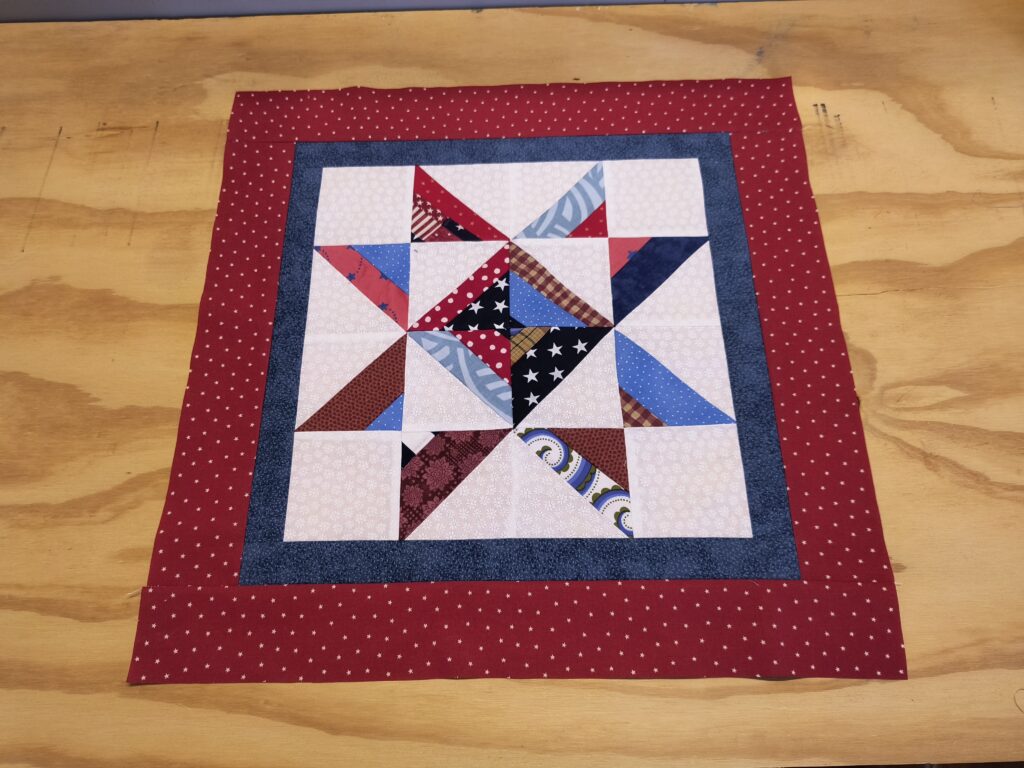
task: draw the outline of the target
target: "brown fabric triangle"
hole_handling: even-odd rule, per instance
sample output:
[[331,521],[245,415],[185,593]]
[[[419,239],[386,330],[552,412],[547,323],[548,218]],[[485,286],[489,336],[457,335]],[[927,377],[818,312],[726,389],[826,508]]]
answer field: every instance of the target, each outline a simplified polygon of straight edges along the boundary
[[552,428],[550,431],[563,440],[575,451],[625,489],[629,489],[627,458],[623,429],[607,428]]
[[439,432],[402,468],[400,494],[399,539],[404,541],[442,503],[489,454],[510,431],[502,430],[489,430]]

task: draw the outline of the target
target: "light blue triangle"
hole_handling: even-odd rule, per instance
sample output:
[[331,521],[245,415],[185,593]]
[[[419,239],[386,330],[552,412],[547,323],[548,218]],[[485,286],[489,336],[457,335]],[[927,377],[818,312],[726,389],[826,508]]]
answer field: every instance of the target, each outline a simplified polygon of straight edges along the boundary
[[512,318],[524,326],[585,327],[585,324],[552,302],[514,273],[510,273],[510,313]]
[[552,206],[515,237],[520,238],[566,238],[591,215],[605,200],[603,168],[602,163],[597,163]]
[[397,244],[389,244],[351,245],[353,249],[370,262],[383,274],[405,292],[409,294],[410,256],[410,246],[407,242]]
[[402,426],[404,402],[404,394],[402,394],[375,419],[366,429],[368,430],[391,431],[400,431]]

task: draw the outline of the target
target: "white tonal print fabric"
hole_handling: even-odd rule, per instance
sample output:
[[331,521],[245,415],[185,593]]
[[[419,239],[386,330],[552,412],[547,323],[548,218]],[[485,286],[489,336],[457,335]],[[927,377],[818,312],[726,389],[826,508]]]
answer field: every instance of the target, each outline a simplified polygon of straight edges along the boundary
[[386,540],[397,538],[397,514],[401,445],[398,433],[376,432],[339,432],[335,433],[296,433],[293,448],[292,467],[284,536],[285,541]]
[[743,471],[735,425],[714,425],[697,427],[674,427],[626,430],[626,443],[630,471],[631,493],[638,538],[677,537],[720,537],[747,538],[752,536]]

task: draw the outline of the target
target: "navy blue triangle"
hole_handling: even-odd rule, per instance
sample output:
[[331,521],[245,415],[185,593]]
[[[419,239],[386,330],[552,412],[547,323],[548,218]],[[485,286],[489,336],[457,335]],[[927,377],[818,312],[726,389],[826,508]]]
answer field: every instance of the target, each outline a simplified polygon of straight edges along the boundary
[[614,322],[619,323],[659,287],[692,255],[708,241],[708,237],[654,237],[641,247],[612,278],[612,291]]

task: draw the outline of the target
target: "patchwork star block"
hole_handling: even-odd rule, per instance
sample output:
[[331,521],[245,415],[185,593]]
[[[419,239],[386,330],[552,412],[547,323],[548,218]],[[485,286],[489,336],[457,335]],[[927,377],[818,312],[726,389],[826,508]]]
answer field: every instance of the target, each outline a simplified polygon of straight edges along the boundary
[[[412,178],[408,241],[315,246],[307,350],[300,377],[301,419],[295,433],[354,431],[401,432],[402,500],[396,538],[423,540],[541,537],[549,535],[535,515],[519,509],[501,466],[517,453],[506,448],[487,458],[508,433],[518,437],[547,465],[594,509],[598,518],[586,520],[586,537],[677,536],[697,528],[667,521],[662,510],[642,526],[633,524],[660,503],[656,494],[629,495],[629,463],[665,464],[642,438],[630,439],[634,459],[628,459],[626,432],[653,427],[704,428],[735,423],[709,244],[704,225],[699,168],[690,160],[665,162],[611,160],[588,163],[435,165],[383,170],[378,181],[364,168],[355,178],[386,191]],[[321,353],[320,329],[344,336],[384,333],[377,312],[406,332],[325,399],[337,360]],[[720,437],[736,449],[717,469],[734,493],[737,537],[750,537],[736,432]],[[353,196],[331,175],[330,199],[350,205]],[[360,316],[353,315],[347,284],[361,294]],[[289,503],[289,514],[300,516],[301,495]],[[312,412],[307,405],[314,391],[323,402]],[[332,232],[333,220],[327,211],[321,232]],[[520,512],[531,522],[520,529]]]

